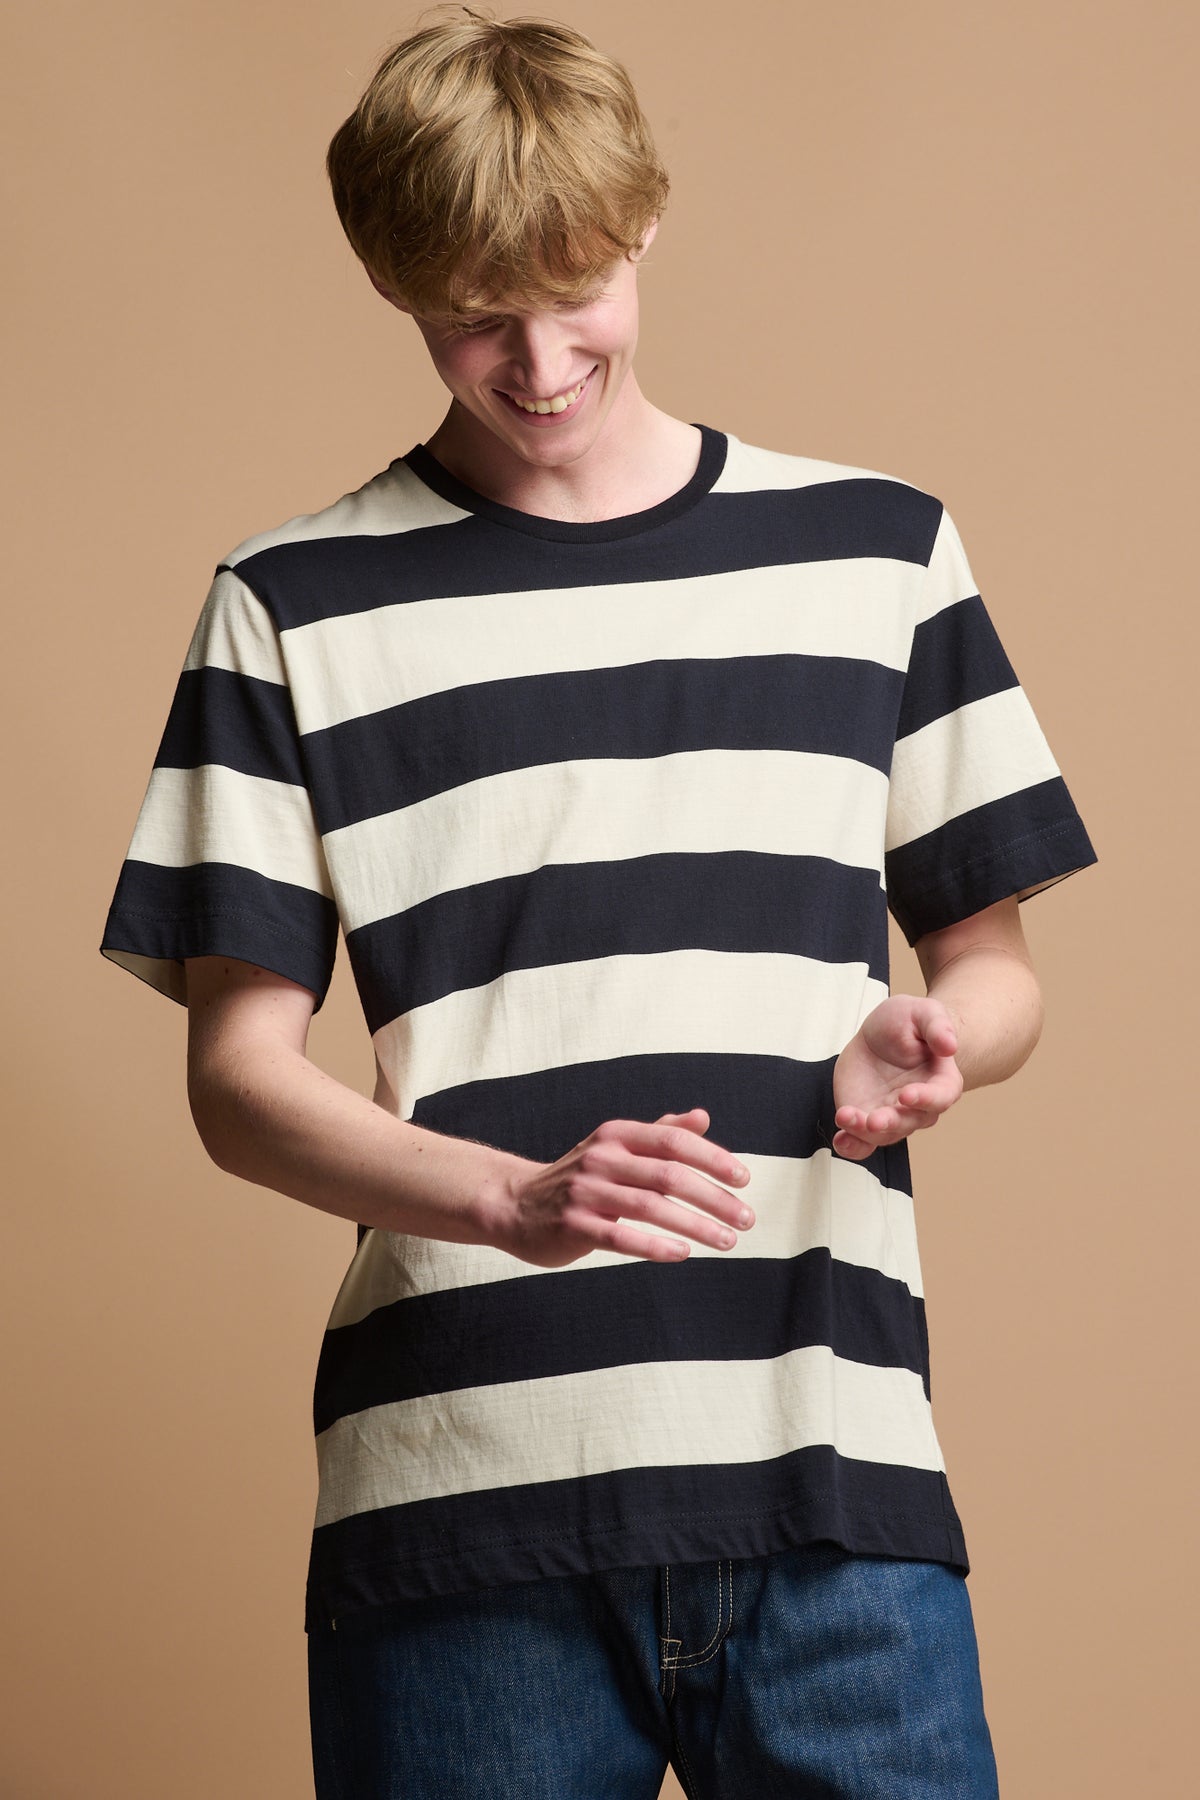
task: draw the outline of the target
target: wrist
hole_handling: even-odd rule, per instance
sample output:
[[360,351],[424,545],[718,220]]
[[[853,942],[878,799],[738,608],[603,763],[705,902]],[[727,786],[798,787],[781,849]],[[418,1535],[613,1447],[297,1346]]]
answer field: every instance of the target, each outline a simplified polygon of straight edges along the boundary
[[478,1242],[497,1249],[508,1249],[518,1211],[518,1191],[523,1181],[538,1164],[509,1152],[492,1149],[480,1172],[480,1178],[475,1188],[472,1208]]

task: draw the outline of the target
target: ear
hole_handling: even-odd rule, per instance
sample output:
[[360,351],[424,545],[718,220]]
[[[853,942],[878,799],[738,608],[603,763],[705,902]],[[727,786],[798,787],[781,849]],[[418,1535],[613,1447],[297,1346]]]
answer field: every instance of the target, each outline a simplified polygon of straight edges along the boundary
[[659,221],[655,216],[650,221],[644,233],[640,244],[633,254],[633,261],[640,261],[647,253],[655,237]]
[[368,270],[369,279],[377,292],[399,310],[411,314],[411,308],[406,305],[389,289],[380,282],[375,275]]

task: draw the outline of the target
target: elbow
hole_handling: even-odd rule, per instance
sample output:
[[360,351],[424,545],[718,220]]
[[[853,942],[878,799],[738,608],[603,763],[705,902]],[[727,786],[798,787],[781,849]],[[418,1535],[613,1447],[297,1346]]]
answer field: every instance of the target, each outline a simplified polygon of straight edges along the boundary
[[1035,974],[1029,969],[1019,1031],[1014,1033],[1015,1059],[1009,1074],[1015,1073],[1028,1061],[1041,1038],[1045,1021],[1044,1003],[1040,985]]
[[235,1149],[236,1133],[230,1130],[235,1114],[228,1092],[207,1072],[189,1068],[187,1090],[189,1106],[196,1131],[209,1158],[224,1172],[237,1174]]
[[224,1172],[234,1173],[226,1142],[210,1113],[192,1103],[191,1110],[196,1132],[210,1160]]

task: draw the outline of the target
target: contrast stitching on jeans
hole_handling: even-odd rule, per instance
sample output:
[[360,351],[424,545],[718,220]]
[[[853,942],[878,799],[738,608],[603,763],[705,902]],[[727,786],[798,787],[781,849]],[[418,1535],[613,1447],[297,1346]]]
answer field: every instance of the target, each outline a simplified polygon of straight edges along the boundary
[[665,1599],[664,1603],[666,1635],[660,1635],[660,1678],[663,1700],[669,1703],[672,1697],[674,1680],[674,1658],[671,1654],[671,1646],[675,1646],[676,1652],[681,1646],[681,1641],[670,1636],[670,1583],[669,1566],[664,1566]]
[[687,1786],[688,1800],[700,1800],[700,1791],[677,1731],[673,1731],[674,1740],[687,1780]]
[[682,1640],[670,1636],[671,1623],[670,1614],[670,1576],[669,1565],[664,1565],[665,1596],[664,1609],[666,1635],[660,1636],[660,1670],[665,1672],[669,1668],[674,1668],[675,1658],[670,1655],[668,1647],[672,1645],[681,1647]]
[[660,1674],[662,1697],[668,1703],[673,1699],[678,1652],[681,1647],[682,1640],[670,1637],[665,1637],[660,1640]]
[[[701,1650],[675,1659],[674,1667],[679,1668],[698,1666],[714,1657],[732,1624],[732,1562],[718,1562],[719,1619],[713,1635],[708,1644]],[[729,1625],[725,1625],[725,1604],[724,1571],[727,1566],[729,1571]]]

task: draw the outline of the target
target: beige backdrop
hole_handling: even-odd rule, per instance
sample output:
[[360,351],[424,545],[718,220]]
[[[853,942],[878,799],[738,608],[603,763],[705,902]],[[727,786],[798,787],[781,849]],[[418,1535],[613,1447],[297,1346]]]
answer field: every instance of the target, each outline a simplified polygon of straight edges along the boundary
[[[1022,909],[1049,1010],[1042,1046],[1012,1083],[971,1095],[915,1148],[937,1422],[967,1536],[988,1706],[1007,1800],[1182,1795],[1192,1774],[1194,1493],[1184,1320],[1194,1271],[1195,860],[1194,385],[1194,30],[1174,0],[1005,0],[1005,5],[561,0],[546,9],[581,26],[631,67],[674,179],[673,200],[643,276],[642,386],[658,405],[762,444],[893,472],[941,496],[960,525],[977,580],[1095,841],[1101,862]],[[288,1800],[311,1793],[301,1618],[315,1473],[308,1406],[324,1318],[354,1246],[353,1226],[219,1173],[194,1136],[184,1093],[185,1013],[98,956],[100,931],[191,630],[216,560],[246,535],[327,503],[430,434],[444,409],[415,330],[374,295],[341,237],[323,179],[323,150],[387,43],[416,17],[381,0],[43,0],[7,26],[4,172],[15,313],[5,338],[12,393],[6,743],[6,1322],[3,1800]],[[372,1059],[343,954],[311,1047],[326,1068],[369,1091]],[[896,987],[920,980],[897,937]]]

